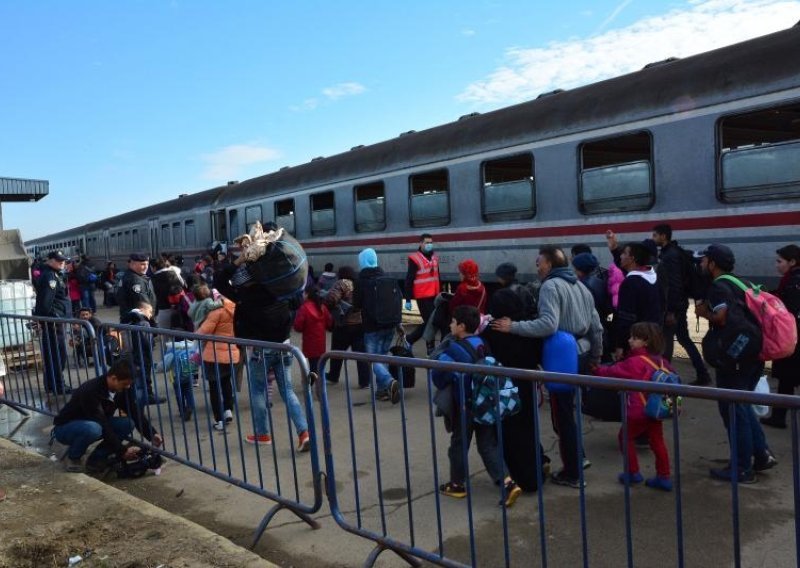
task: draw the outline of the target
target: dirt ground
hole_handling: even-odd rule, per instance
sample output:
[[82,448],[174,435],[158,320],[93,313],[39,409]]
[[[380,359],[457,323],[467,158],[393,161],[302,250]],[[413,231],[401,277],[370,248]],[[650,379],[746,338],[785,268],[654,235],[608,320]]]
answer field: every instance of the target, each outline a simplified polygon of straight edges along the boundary
[[60,464],[18,448],[5,441],[0,441],[0,568],[44,568],[69,566],[69,559],[78,556],[84,558],[75,564],[76,568],[104,567],[141,568],[214,567],[221,568],[273,566],[264,560],[195,524],[172,516],[101,482],[82,474],[65,474]]

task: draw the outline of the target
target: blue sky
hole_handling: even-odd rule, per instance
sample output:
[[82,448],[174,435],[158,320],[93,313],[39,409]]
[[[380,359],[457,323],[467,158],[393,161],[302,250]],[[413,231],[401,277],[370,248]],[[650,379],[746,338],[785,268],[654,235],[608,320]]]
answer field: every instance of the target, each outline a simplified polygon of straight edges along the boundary
[[3,227],[21,229],[26,240],[234,180],[243,180],[365,144],[449,122],[468,112],[491,110],[526,100],[553,88],[568,88],[637,70],[646,63],[674,56],[685,56],[790,27],[800,19],[800,0],[580,1],[538,3],[530,0],[365,2],[173,1],[104,2],[7,0],[0,3],[0,24],[4,44],[0,54],[0,176],[50,180],[50,195],[37,203],[3,204]]

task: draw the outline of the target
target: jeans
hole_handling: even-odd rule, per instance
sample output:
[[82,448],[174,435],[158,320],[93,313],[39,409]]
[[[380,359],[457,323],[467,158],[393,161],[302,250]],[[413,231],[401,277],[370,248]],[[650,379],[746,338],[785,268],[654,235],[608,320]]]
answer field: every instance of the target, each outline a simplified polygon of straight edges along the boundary
[[176,372],[174,378],[173,387],[181,416],[185,416],[186,410],[193,410],[195,407],[195,403],[193,391],[193,381],[194,375],[184,374],[180,372]]
[[675,315],[676,322],[674,326],[663,326],[665,344],[664,357],[671,362],[674,348],[674,340],[677,339],[678,343],[685,349],[695,370],[697,379],[705,380],[710,378],[709,373],[705,366],[702,356],[690,336],[688,327],[687,314],[685,310],[679,310]]
[[67,350],[64,332],[63,324],[59,324],[47,322],[41,324],[46,328],[41,336],[42,346],[42,357],[44,361],[45,381],[45,391],[59,393],[63,392],[64,384],[63,377],[63,373],[67,360]]
[[[87,420],[74,420],[62,425],[56,426],[53,431],[53,435],[58,442],[69,446],[67,454],[70,459],[76,460],[80,459],[92,443],[102,438],[102,427],[98,422]],[[127,417],[114,417],[110,419],[113,430],[119,439],[127,438],[132,433],[134,426],[133,422]],[[90,462],[107,458],[112,451],[104,441],[95,450],[89,458]]]
[[[395,328],[387,328],[376,331],[364,333],[364,338],[365,352],[371,354],[385,355],[389,353],[394,338],[395,332]],[[379,391],[387,390],[393,379],[385,364],[379,363],[373,363],[372,367],[376,378],[376,389]]]
[[[768,449],[765,436],[760,424],[751,404],[739,404],[720,401],[718,403],[720,413],[729,436],[731,453],[736,452],[738,471],[749,471],[753,466],[754,459],[763,459]],[[731,433],[729,410],[731,404],[734,404],[736,423],[735,433]]]
[[91,309],[92,313],[96,313],[96,301],[94,295],[94,288],[80,288],[81,297],[81,301],[82,307]]
[[270,434],[268,417],[266,392],[267,384],[267,375],[271,368],[274,372],[279,391],[298,434],[306,432],[308,428],[305,415],[298,398],[292,388],[291,378],[289,371],[292,361],[291,355],[285,352],[268,349],[261,349],[255,348],[249,360],[249,380],[250,400],[255,432],[256,436]]

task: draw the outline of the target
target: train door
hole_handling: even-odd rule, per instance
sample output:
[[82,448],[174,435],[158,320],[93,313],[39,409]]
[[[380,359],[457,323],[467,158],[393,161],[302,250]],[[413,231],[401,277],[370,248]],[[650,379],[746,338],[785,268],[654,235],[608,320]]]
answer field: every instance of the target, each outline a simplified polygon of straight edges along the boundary
[[228,242],[227,218],[225,209],[215,210],[210,212],[211,230],[211,242]]
[[159,231],[158,218],[154,218],[148,220],[149,232],[149,249],[150,257],[154,258],[158,257],[159,253]]

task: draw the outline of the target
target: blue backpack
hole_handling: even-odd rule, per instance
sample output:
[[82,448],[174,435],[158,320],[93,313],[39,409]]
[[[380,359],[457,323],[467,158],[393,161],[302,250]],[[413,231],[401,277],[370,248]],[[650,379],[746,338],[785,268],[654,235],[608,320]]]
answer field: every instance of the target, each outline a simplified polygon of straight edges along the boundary
[[[639,393],[645,404],[645,415],[649,418],[656,420],[662,420],[671,418],[676,414],[680,414],[682,399],[680,396],[674,397],[670,395],[658,393],[650,393],[646,395],[643,393]],[[675,373],[670,371],[662,365],[657,365],[647,356],[640,357],[649,364],[654,369],[650,379],[650,382],[664,384],[681,384],[680,377]]]
[[[493,425],[507,417],[519,413],[521,406],[521,402],[517,387],[510,378],[485,373],[475,373],[465,374],[465,379],[471,380],[472,395],[470,403],[469,401],[474,423],[486,425]],[[497,367],[502,367],[492,356],[481,356],[472,344],[465,340],[460,340],[456,342],[469,353],[474,364]]]

